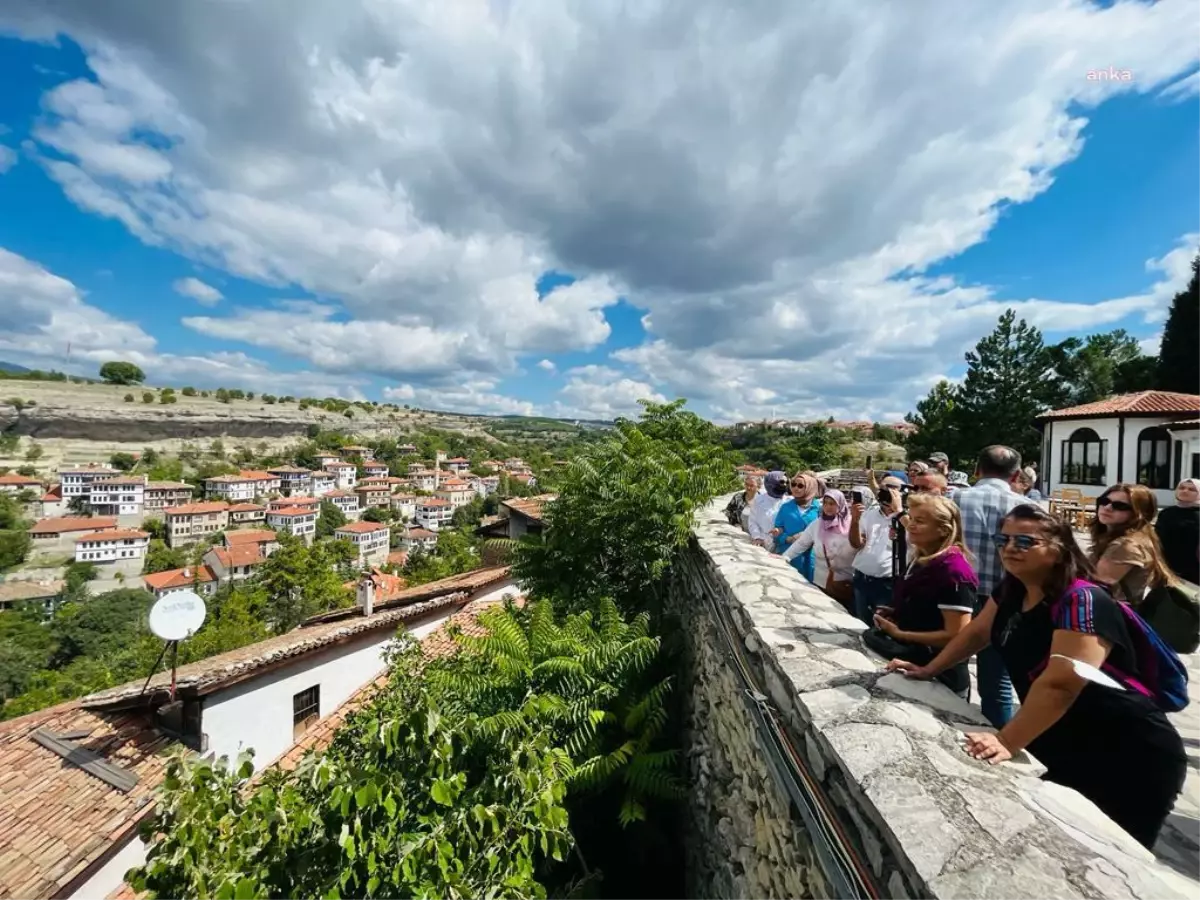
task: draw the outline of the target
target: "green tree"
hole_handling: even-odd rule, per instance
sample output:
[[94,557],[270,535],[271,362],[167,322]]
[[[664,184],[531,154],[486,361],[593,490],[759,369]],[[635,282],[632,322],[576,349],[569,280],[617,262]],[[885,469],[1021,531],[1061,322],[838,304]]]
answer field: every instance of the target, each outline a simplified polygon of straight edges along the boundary
[[639,423],[619,418],[611,435],[575,456],[563,476],[558,500],[546,506],[542,538],[525,540],[515,549],[514,569],[534,597],[559,598],[568,611],[585,608],[598,597],[613,597],[623,610],[639,611],[656,592],[689,539],[696,510],[721,491],[735,488],[734,470],[727,452],[705,440],[712,434],[677,402],[662,405],[643,402],[646,431]]
[[185,548],[170,548],[163,540],[152,539],[149,544],[143,566],[142,574],[150,574],[182,568],[188,563],[188,556]]
[[124,452],[118,452],[111,455],[109,459],[109,463],[112,467],[125,472],[132,470],[139,460],[132,453]]
[[25,454],[25,460],[29,462],[34,462],[42,458],[44,452],[42,447],[38,444],[32,443]]
[[320,505],[320,509],[316,525],[316,537],[321,538],[331,538],[336,529],[346,524],[347,519],[340,509],[331,501],[323,500]]
[[51,623],[51,630],[57,642],[56,662],[60,665],[82,656],[97,658],[121,648],[131,635],[144,630],[144,623],[154,598],[150,593],[139,589],[122,589],[97,595],[84,603],[67,603],[57,610]]
[[1192,276],[1186,288],[1175,295],[1165,324],[1160,348],[1156,387],[1161,390],[1192,394],[1200,392],[1200,343],[1196,340],[1200,330],[1200,254],[1192,260]]
[[1040,435],[1035,426],[1035,419],[1041,413],[1064,402],[1065,392],[1055,373],[1055,358],[1045,345],[1039,330],[1016,318],[1011,308],[1001,316],[995,330],[979,342],[974,350],[966,354],[967,372],[957,398],[955,417],[964,440],[951,460],[959,466],[968,465],[976,452],[988,444],[1003,444],[1013,447],[1026,459],[1037,459],[1040,448]]
[[5,571],[23,563],[27,556],[31,545],[31,540],[26,530],[29,525],[18,502],[10,495],[0,493],[0,571]]
[[101,378],[105,383],[117,385],[130,385],[139,384],[145,381],[145,373],[136,365],[126,361],[111,361],[103,364],[100,368],[99,373]]
[[374,523],[387,523],[393,520],[393,513],[390,508],[380,507],[370,507],[362,513],[361,520]]
[[276,633],[290,630],[315,613],[344,605],[348,598],[348,593],[333,566],[334,560],[330,552],[319,543],[308,549],[302,540],[281,532],[279,536],[280,548],[269,556],[258,568],[253,580],[255,586],[264,592],[264,618]]
[[1065,391],[1062,404],[1072,406],[1094,402],[1115,394],[1151,389],[1158,360],[1142,354],[1138,340],[1121,329],[1107,333],[1090,335],[1085,340],[1070,338],[1047,349],[1053,360],[1056,374]]
[[186,386],[181,389],[182,396],[192,397],[196,396],[197,392],[195,388],[190,386]]
[[945,452],[957,465],[970,456],[972,448],[967,445],[959,428],[958,389],[948,381],[938,381],[924,399],[918,402],[916,410],[904,418],[918,429],[904,443],[911,459],[927,459],[930,454],[937,451]]

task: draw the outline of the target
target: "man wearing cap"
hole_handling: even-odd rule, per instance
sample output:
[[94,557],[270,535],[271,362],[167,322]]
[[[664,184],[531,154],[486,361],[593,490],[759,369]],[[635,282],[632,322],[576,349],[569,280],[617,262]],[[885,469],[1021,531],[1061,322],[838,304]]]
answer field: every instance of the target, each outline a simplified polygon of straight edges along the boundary
[[952,496],[960,488],[969,486],[967,474],[956,470],[951,470],[949,458],[946,453],[938,451],[931,454],[929,458],[929,463],[934,469],[945,477],[948,485],[946,496]]

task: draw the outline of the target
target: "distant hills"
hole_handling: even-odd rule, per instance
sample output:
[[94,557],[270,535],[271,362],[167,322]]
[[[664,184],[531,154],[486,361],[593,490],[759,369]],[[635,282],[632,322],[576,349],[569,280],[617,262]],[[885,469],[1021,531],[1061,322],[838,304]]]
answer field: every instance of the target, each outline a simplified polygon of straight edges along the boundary
[[26,367],[12,363],[0,361],[0,371],[18,374],[27,373],[33,370]]

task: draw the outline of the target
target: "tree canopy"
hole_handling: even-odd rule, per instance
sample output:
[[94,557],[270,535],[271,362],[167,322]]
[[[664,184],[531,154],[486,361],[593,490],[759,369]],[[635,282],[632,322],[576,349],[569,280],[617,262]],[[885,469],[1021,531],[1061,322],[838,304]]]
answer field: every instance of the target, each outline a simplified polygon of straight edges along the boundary
[[1172,302],[1164,328],[1160,349],[1156,383],[1157,389],[1194,394],[1200,390],[1200,344],[1197,337],[1200,333],[1200,254],[1192,260],[1192,276],[1185,289],[1176,294]]
[[138,366],[133,363],[125,361],[110,361],[103,364],[99,371],[101,379],[107,383],[117,385],[130,385],[139,384],[145,381],[145,374]]

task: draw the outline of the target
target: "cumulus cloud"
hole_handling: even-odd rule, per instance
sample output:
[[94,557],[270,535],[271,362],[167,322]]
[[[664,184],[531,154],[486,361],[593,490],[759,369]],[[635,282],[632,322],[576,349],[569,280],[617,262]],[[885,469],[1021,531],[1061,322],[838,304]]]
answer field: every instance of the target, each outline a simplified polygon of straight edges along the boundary
[[419,408],[443,412],[471,413],[485,415],[517,415],[530,416],[539,414],[540,410],[532,402],[503,395],[496,391],[497,383],[491,380],[482,379],[459,383],[448,383],[435,387],[406,384],[385,388],[382,393],[391,402],[408,403]]
[[18,159],[16,151],[6,145],[0,144],[0,174],[4,174],[17,163]]
[[550,407],[551,414],[560,417],[610,420],[619,416],[634,416],[640,411],[639,400],[649,400],[661,403],[667,399],[647,383],[633,379],[610,367],[591,365],[567,370],[568,383],[559,392],[560,399]]
[[542,359],[537,363],[538,368],[549,373],[553,373],[557,371],[557,368],[554,362],[548,359]]
[[174,281],[172,287],[177,293],[191,298],[205,306],[213,306],[223,299],[223,294],[217,289],[194,277],[188,277]]
[[0,248],[0,354],[4,359],[41,368],[55,368],[93,377],[99,364],[114,359],[130,360],[144,369],[152,382],[246,388],[283,394],[363,398],[361,378],[337,379],[309,371],[281,372],[244,353],[218,352],[205,355],[184,355],[159,352],[156,340],[136,324],[113,316],[86,302],[76,284],[7,249]]
[[[797,4],[646,3],[635,13],[612,4],[409,0],[265,0],[252,4],[84,4],[61,0],[9,0],[0,23],[43,41],[63,31],[82,44],[95,78],[62,83],[46,94],[35,153],[50,176],[79,207],[122,223],[140,240],[266,285],[299,287],[323,300],[310,309],[248,309],[185,320],[198,333],[285,353],[326,372],[370,372],[421,388],[438,387],[435,357],[465,385],[464,402],[504,406],[493,387],[527,357],[601,347],[611,335],[605,312],[622,295],[645,312],[646,342],[616,355],[633,373],[579,372],[562,408],[599,409],[591,384],[621,391],[613,409],[641,390],[694,396],[717,416],[902,411],[1012,304],[1047,329],[1099,327],[1162,308],[1157,291],[1089,306],[1036,298],[1001,303],[990,290],[927,277],[928,268],[985,239],[1004,205],[1035,200],[1086,144],[1086,112],[1117,94],[1188,91],[1197,60],[1191,0],[1099,5],[1081,0],[916,5],[875,2],[810,7]],[[549,269],[575,273],[580,280],[539,297],[536,279]],[[1086,72],[1111,65],[1136,73],[1131,82],[1088,81]]]

